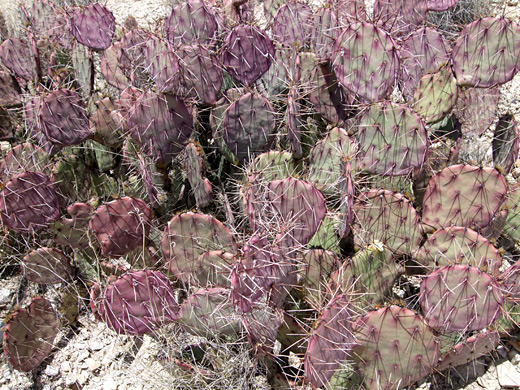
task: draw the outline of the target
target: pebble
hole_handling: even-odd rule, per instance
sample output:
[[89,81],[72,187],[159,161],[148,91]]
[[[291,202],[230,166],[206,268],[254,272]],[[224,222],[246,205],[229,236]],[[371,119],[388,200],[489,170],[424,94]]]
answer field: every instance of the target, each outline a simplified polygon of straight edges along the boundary
[[90,344],[90,349],[93,351],[98,351],[104,348],[105,344],[100,340],[93,340]]
[[116,381],[112,378],[111,377],[107,377],[104,382],[103,385],[103,390],[117,390],[118,386]]
[[64,361],[61,365],[61,368],[62,372],[70,372],[72,368],[70,363],[68,361]]
[[0,307],[4,307],[7,305],[11,302],[11,298],[14,293],[14,290],[9,288],[0,288]]
[[101,365],[102,364],[98,361],[91,358],[87,358],[85,362],[87,364],[88,368],[90,371],[94,371],[98,369]]
[[78,362],[80,362],[84,360],[89,357],[89,352],[87,350],[83,350],[79,352],[77,359]]
[[51,377],[55,376],[59,374],[59,369],[53,366],[49,365],[45,368],[44,374],[50,377]]
[[520,374],[514,365],[508,360],[507,360],[497,366],[497,375],[499,383],[503,387],[511,387],[516,388],[520,387]]

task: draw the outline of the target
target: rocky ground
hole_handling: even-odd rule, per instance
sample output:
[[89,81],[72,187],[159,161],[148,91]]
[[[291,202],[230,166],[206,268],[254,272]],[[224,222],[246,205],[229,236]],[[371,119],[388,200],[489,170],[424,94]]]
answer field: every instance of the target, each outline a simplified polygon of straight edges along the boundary
[[[84,304],[79,303],[80,314],[74,326],[65,327],[55,340],[55,346],[51,354],[37,371],[30,373],[21,373],[10,368],[1,354],[0,361],[0,390],[28,389],[43,390],[81,389],[88,390],[116,390],[209,389],[270,389],[257,367],[241,344],[212,345],[211,350],[215,357],[208,364],[208,373],[197,373],[182,371],[174,360],[181,357],[180,350],[194,341],[173,327],[153,336],[129,337],[118,335],[96,320]],[[465,389],[469,390],[486,389],[520,388],[520,343],[512,339],[504,342],[496,352],[457,369],[437,375],[416,386],[421,389]],[[168,15],[170,7],[166,2],[151,0],[108,0],[104,3],[115,15],[121,25],[128,15],[133,15],[142,27],[153,26],[157,20]],[[0,281],[0,320],[16,305],[24,306],[29,296],[43,293],[34,286],[26,286],[18,273],[10,276],[3,275]],[[512,112],[520,120],[520,75],[502,88],[501,113]],[[0,0],[0,8],[6,17],[11,31],[21,30],[17,8],[19,0]],[[485,135],[477,142],[471,141],[472,147],[468,146],[468,157],[489,153],[489,135]],[[516,0],[504,5],[501,1],[499,12],[516,20],[520,19],[520,9]],[[60,292],[51,286],[44,294],[57,303]],[[207,384],[201,377],[205,375],[216,374],[212,385]]]

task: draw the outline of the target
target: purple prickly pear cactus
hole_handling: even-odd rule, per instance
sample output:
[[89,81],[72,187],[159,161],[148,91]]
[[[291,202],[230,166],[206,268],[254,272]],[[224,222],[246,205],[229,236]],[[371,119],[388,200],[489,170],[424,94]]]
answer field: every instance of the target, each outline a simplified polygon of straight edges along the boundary
[[122,197],[99,207],[94,213],[89,222],[90,229],[96,236],[101,245],[102,253],[105,256],[122,256],[141,246],[146,245],[151,225],[151,211],[148,205],[142,200],[128,197]]
[[53,284],[65,282],[71,279],[72,269],[68,258],[59,250],[52,248],[47,248],[43,247],[32,251],[22,259],[22,265],[24,277],[28,280],[36,283],[47,284]]
[[19,232],[30,232],[38,230],[48,226],[51,222],[59,218],[59,203],[57,195],[53,185],[48,177],[42,173],[34,172],[25,172],[12,178],[5,186],[0,194],[0,215],[5,226],[10,229]]
[[329,380],[337,369],[339,368],[341,363],[352,356],[352,350],[356,342],[352,327],[356,314],[352,301],[345,295],[340,295],[333,299],[318,319],[317,326],[310,337],[304,363],[305,365],[305,375],[311,384],[316,387],[326,386]]
[[9,38],[2,42],[0,46],[0,58],[5,67],[7,68],[16,75],[28,81],[33,80],[38,76],[36,60],[35,60],[32,49],[26,41],[19,38]]
[[455,264],[438,268],[423,279],[421,286],[419,300],[428,325],[440,332],[467,331],[480,330],[492,324],[496,319],[502,315],[502,308],[504,300],[503,294],[497,282],[489,274],[482,272],[478,268],[462,264]]
[[54,144],[60,146],[66,146],[79,144],[88,138],[91,134],[88,118],[85,111],[85,107],[83,102],[77,93],[64,89],[59,89],[46,96],[43,100],[40,115],[42,131],[49,140]]
[[312,10],[308,4],[291,0],[280,7],[274,19],[272,27],[274,38],[279,42],[290,47],[301,48],[308,46],[310,38],[312,25],[311,23],[312,17]]
[[54,339],[58,332],[60,326],[60,322],[55,311],[48,300],[42,297],[34,297],[27,309],[21,308],[15,311],[7,322],[3,335],[4,353],[7,360],[12,367],[20,371],[31,371],[41,364],[44,359],[48,356],[52,349]]
[[54,239],[57,244],[74,248],[86,248],[89,246],[90,242],[88,234],[89,222],[93,208],[90,205],[82,203],[76,203],[71,205],[66,209],[71,218],[62,218],[51,224],[50,229],[54,235]]
[[86,46],[93,49],[105,49],[109,47],[115,31],[115,17],[109,10],[99,3],[93,3],[84,8],[75,12],[72,18],[72,31],[77,41]]
[[256,27],[247,25],[238,25],[229,34],[224,45],[221,61],[226,71],[235,79],[245,85],[250,85],[261,77],[269,68],[275,53],[274,45],[267,35]]
[[163,325],[177,320],[179,312],[179,306],[174,296],[174,291],[168,279],[161,273],[157,271],[145,270],[127,273],[106,288],[101,295],[96,297],[94,301],[99,316],[110,328],[119,333],[134,335],[140,335],[150,333]]

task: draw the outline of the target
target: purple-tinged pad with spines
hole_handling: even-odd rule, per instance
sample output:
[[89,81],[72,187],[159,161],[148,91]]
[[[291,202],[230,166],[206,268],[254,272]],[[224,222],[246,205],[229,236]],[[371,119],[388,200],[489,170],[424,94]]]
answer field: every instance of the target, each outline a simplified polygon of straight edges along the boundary
[[458,91],[457,83],[449,66],[445,66],[436,72],[431,74],[426,74],[421,78],[418,86],[414,93],[412,102],[412,107],[426,123],[431,124],[439,122],[446,118],[456,104]]
[[430,180],[423,199],[422,218],[423,223],[437,229],[450,226],[459,226],[468,227],[477,231],[487,226],[500,209],[506,200],[507,190],[507,184],[504,176],[494,169],[489,167],[480,167],[460,164],[447,167],[434,176]]
[[116,257],[124,255],[139,247],[146,245],[151,226],[151,211],[149,206],[142,200],[128,197],[123,197],[98,207],[93,214],[89,223],[90,230],[94,233],[100,243],[103,256],[107,256]]
[[422,229],[419,221],[419,217],[413,205],[404,195],[386,190],[373,189],[369,191],[361,193],[353,206],[353,212],[355,216],[355,220],[352,225],[352,229],[354,233],[354,242],[359,247],[363,247],[368,245],[376,240],[380,241],[393,252],[399,254],[413,253],[420,245],[422,238]]
[[75,249],[82,249],[87,248],[90,244],[89,235],[88,237],[89,222],[92,212],[92,208],[90,205],[83,203],[75,203],[67,207],[67,212],[72,218],[62,218],[54,222],[50,226],[50,230],[54,235],[54,240],[57,245],[69,246]]
[[440,12],[449,10],[451,8],[455,6],[459,1],[460,0],[427,0],[426,2],[428,11]]
[[520,260],[518,260],[508,268],[500,275],[498,279],[503,292],[507,300],[510,301],[516,302],[520,301]]
[[124,123],[129,112],[132,107],[143,94],[140,90],[134,87],[130,86],[121,91],[120,97],[117,103],[119,110],[120,117],[123,117],[122,123]]
[[327,6],[328,4],[335,14],[339,22],[340,26],[345,26],[356,22],[363,21],[367,21],[367,12],[366,7],[365,0],[327,0]]
[[184,163],[186,174],[195,198],[197,206],[200,209],[206,207],[212,203],[213,199],[213,191],[211,183],[205,176],[205,162],[202,149],[200,146],[190,142],[185,148],[184,157]]
[[221,89],[223,81],[223,74],[222,67],[218,62],[217,57],[203,45],[192,45],[190,46],[183,46],[176,51],[180,63],[178,88],[175,93],[188,99],[193,99],[198,103],[209,105],[213,105],[217,102]]
[[50,353],[53,347],[54,340],[59,330],[60,324],[57,314],[48,300],[42,297],[34,297],[27,309],[23,308],[17,309],[10,317],[5,327],[3,336],[4,354],[8,362],[14,369],[25,372],[31,371],[40,365],[43,361]]
[[374,305],[382,302],[389,297],[395,281],[404,270],[397,262],[393,253],[380,242],[374,242],[356,253],[352,258],[344,262],[342,266],[331,276],[328,288],[332,294],[356,294],[357,305]]
[[353,332],[357,342],[352,353],[364,378],[364,386],[369,389],[399,389],[410,385],[433,372],[438,362],[440,354],[438,341],[432,331],[425,323],[423,317],[408,309],[392,305],[376,310],[370,311],[362,317],[358,318],[353,327]]
[[101,56],[100,69],[101,73],[107,82],[112,86],[121,90],[125,89],[131,85],[131,81],[130,80],[119,65],[118,58],[118,54],[121,50],[122,46],[121,42],[116,42],[107,48],[104,52],[102,58]]
[[26,171],[39,172],[45,173],[46,175],[50,175],[49,156],[43,149],[36,145],[29,143],[22,143],[15,146],[4,158],[0,166],[0,180],[5,183],[13,177]]
[[96,102],[95,104],[97,108],[89,117],[89,124],[93,139],[97,142],[109,147],[116,147],[122,144],[124,138],[121,133],[121,128],[116,105],[109,97],[107,97]]
[[480,136],[489,128],[496,118],[498,109],[498,105],[500,97],[500,87],[496,86],[489,88],[459,88],[457,106],[454,112],[457,118],[460,122],[462,126],[462,132],[465,134],[473,134]]
[[230,290],[226,288],[217,287],[206,289],[200,289],[186,299],[181,307],[178,321],[186,331],[196,336],[216,338],[227,336],[233,336],[239,334],[242,329],[240,317],[234,310],[233,305],[230,299]]
[[300,94],[299,89],[295,86],[290,86],[287,98],[287,108],[285,116],[287,123],[288,137],[291,147],[292,154],[295,159],[300,159],[303,157],[302,142],[302,135],[304,131],[304,126],[302,118],[302,105],[300,101]]
[[40,112],[40,116],[42,131],[50,142],[59,146],[67,146],[79,144],[88,138],[91,134],[87,115],[84,104],[78,94],[72,91],[64,89],[59,89],[44,97]]
[[517,64],[520,53],[520,26],[508,19],[496,17],[487,17],[468,24],[460,34],[453,48],[452,54],[453,70],[458,81],[459,85],[484,88],[502,84],[512,79],[517,72]]
[[161,247],[163,253],[166,268],[176,277],[184,281],[190,281],[192,270],[198,267],[197,263],[200,256],[208,251],[215,250],[222,250],[231,253],[237,253],[237,248],[233,236],[230,230],[219,221],[210,215],[189,212],[180,214],[175,216],[169,221],[162,238]]
[[78,42],[90,48],[103,50],[109,47],[116,28],[115,18],[111,11],[99,3],[93,3],[80,10],[76,11],[72,17],[71,21],[73,34]]
[[175,293],[168,279],[159,271],[143,270],[128,273],[119,278],[105,289],[102,294],[95,299],[95,305],[99,316],[110,328],[119,333],[131,335],[140,335],[147,334],[166,324],[177,321],[179,312],[179,306],[175,298]]
[[395,42],[388,33],[371,23],[360,22],[352,24],[343,31],[334,44],[332,63],[334,71],[339,81],[343,86],[359,96],[361,100],[369,102],[380,101],[390,94],[398,77],[399,59]]
[[370,106],[362,113],[355,131],[355,139],[359,145],[359,153],[356,167],[370,173],[392,176],[406,175],[423,166],[429,146],[427,132],[425,126],[419,115],[406,105],[385,101]]
[[24,104],[24,112],[25,126],[29,131],[31,136],[38,144],[41,148],[51,156],[57,153],[61,148],[50,142],[43,132],[41,130],[42,125],[40,119],[40,113],[43,99],[39,95],[35,95],[27,98]]
[[261,30],[254,26],[246,25],[238,25],[228,34],[222,50],[221,62],[225,69],[234,79],[247,86],[259,79],[270,67],[275,54],[275,49],[273,43],[267,35]]
[[444,64],[448,62],[450,58],[449,49],[449,44],[446,40],[437,30],[427,27],[422,27],[415,30],[404,40],[399,49],[399,56],[401,61],[400,82],[401,88],[404,96],[409,100],[413,95],[414,91],[417,87],[421,78],[424,74],[434,73]]
[[309,181],[326,196],[332,197],[337,196],[342,196],[341,192],[346,186],[345,164],[348,162],[353,162],[356,154],[356,146],[348,135],[347,131],[341,128],[335,127],[328,133],[326,137],[316,143],[309,153],[308,160],[308,172],[306,176]]
[[487,355],[495,351],[500,344],[500,333],[496,331],[490,331],[486,330],[471,336],[454,346],[447,352],[442,355],[439,363],[436,368],[437,373],[448,369],[467,364],[482,356]]
[[310,36],[310,41],[312,50],[316,56],[316,60],[320,63],[325,62],[329,62],[332,56],[332,50],[334,43],[341,31],[337,18],[333,10],[327,7],[321,7],[311,18],[312,26]]
[[0,215],[4,223],[7,228],[18,232],[29,233],[46,227],[60,216],[58,197],[53,185],[50,180],[45,174],[37,172],[25,172],[14,177],[8,182],[0,193]]
[[142,151],[151,157],[155,159],[158,166],[165,166],[169,164],[175,156],[183,150],[185,144],[193,131],[193,118],[189,109],[183,101],[176,96],[167,94],[161,95],[149,91],[142,94],[130,109],[126,123],[132,137],[139,145]]
[[237,158],[241,162],[251,159],[254,155],[265,151],[266,147],[271,143],[276,126],[275,121],[274,111],[271,105],[267,99],[260,95],[255,93],[247,93],[230,105],[226,112],[225,117],[222,123],[224,140],[228,148]]
[[307,244],[317,231],[326,215],[327,210],[323,195],[309,182],[291,177],[280,180],[274,180],[269,183],[266,198],[270,210],[267,215],[273,214],[275,225],[272,226],[277,232],[278,241],[283,250],[294,250],[299,247]]
[[21,104],[21,97],[20,95],[21,91],[17,82],[15,78],[8,73],[0,70],[0,106],[5,107],[9,107]]
[[58,12],[54,4],[47,0],[34,1],[30,10],[30,16],[27,18],[32,28],[32,32],[39,38],[52,38],[55,34],[54,30]]
[[166,33],[169,42],[176,47],[183,45],[191,45],[195,43],[208,46],[215,45],[219,27],[218,21],[212,7],[202,0],[189,0],[178,3],[173,9],[171,13],[165,21],[164,26]]
[[69,281],[71,279],[72,271],[71,265],[69,260],[59,249],[43,247],[32,251],[22,258],[22,269],[24,277],[31,282],[43,284],[55,284]]
[[501,315],[504,298],[503,294],[498,284],[492,276],[479,270],[478,268],[462,264],[455,264],[438,268],[426,276],[421,283],[420,289],[419,300],[426,321],[430,327],[442,333],[447,332],[480,330],[489,326]]
[[455,264],[463,264],[477,267],[482,271],[493,275],[497,275],[502,263],[502,258],[498,251],[489,240],[471,229],[466,227],[450,226],[452,227],[443,228],[438,230],[430,236],[414,256],[414,259],[421,265],[431,270],[441,266]]
[[401,37],[406,35],[419,26],[425,24],[428,9],[425,0],[376,0],[374,4],[374,18],[377,22],[384,30],[392,33],[392,36]]
[[158,92],[173,92],[175,83],[179,69],[179,63],[177,57],[174,52],[172,47],[166,42],[155,36],[151,36],[146,42],[144,58],[144,64],[146,67],[146,71],[150,74]]
[[506,114],[500,118],[497,124],[493,135],[492,148],[494,167],[504,174],[509,174],[515,165],[519,152],[519,145],[520,141],[519,136],[518,126],[514,116],[510,114]]
[[309,382],[315,387],[319,387],[326,386],[333,374],[340,366],[342,362],[352,357],[352,350],[356,343],[352,328],[356,314],[352,301],[347,295],[340,295],[331,300],[331,301],[317,320],[317,326],[314,330],[308,342],[308,346],[304,361],[305,371],[305,375]]
[[312,19],[313,13],[311,7],[304,3],[290,0],[280,7],[274,19],[272,26],[273,35],[274,39],[280,43],[289,47],[303,50],[309,45],[312,26]]
[[146,71],[146,60],[147,42],[150,38],[150,33],[141,29],[134,29],[136,30],[131,30],[123,36],[117,45],[117,63],[125,76],[130,80],[132,85],[140,88],[142,87],[146,87],[149,80],[149,75]]
[[28,81],[34,80],[38,77],[37,64],[32,50],[28,42],[19,38],[14,37],[4,40],[0,46],[0,59],[5,67],[17,76]]

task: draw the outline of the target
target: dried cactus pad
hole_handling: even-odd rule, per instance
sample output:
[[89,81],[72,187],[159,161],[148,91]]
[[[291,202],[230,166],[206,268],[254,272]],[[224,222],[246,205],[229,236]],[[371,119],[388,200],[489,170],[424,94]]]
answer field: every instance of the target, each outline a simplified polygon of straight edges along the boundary
[[1,61],[5,66],[7,68],[16,75],[26,80],[32,80],[36,78],[37,74],[37,68],[33,53],[27,41],[17,38],[9,38],[2,42],[0,46],[0,57]]
[[502,260],[498,251],[487,239],[471,229],[464,227],[458,227],[457,226],[440,229],[430,236],[415,256],[418,263],[427,267],[435,267],[453,264],[467,264],[478,267],[482,271],[487,272],[494,275],[498,273]]
[[274,45],[267,35],[256,27],[247,25],[238,25],[229,33],[224,46],[221,60],[227,72],[235,79],[245,85],[250,85],[261,77],[269,68],[275,53]]
[[342,85],[368,102],[380,101],[390,94],[397,78],[399,66],[399,60],[395,43],[388,33],[371,23],[355,23],[346,28],[336,40],[332,57],[333,69]]
[[54,339],[58,332],[60,322],[54,310],[49,302],[44,297],[35,297],[27,309],[21,308],[15,311],[9,319],[5,328],[3,339],[4,347],[4,353],[10,365],[17,370],[26,372],[34,369],[48,356],[52,349]]
[[426,129],[418,114],[405,105],[385,101],[371,106],[361,116],[355,137],[359,142],[359,157],[360,161],[358,167],[368,172],[384,175],[405,175],[423,166],[428,148],[428,139]]
[[53,284],[68,281],[71,277],[71,266],[67,257],[60,251],[56,249],[43,247],[32,251],[22,259],[22,264],[23,274],[26,279],[35,283],[48,284]]
[[51,222],[59,218],[59,205],[58,198],[53,185],[48,177],[42,173],[32,172],[26,172],[16,176],[6,184],[0,195],[0,215],[5,225],[10,229],[19,232],[29,232],[41,229],[48,226]]
[[65,89],[59,89],[46,96],[43,100],[40,116],[43,134],[54,144],[61,146],[66,146],[75,145],[81,143],[91,135],[89,123],[83,102],[77,93]]
[[438,228],[453,226],[462,226],[469,227],[475,230],[486,227],[490,222],[506,199],[507,185],[504,176],[494,169],[489,167],[480,167],[460,164],[447,167],[431,178],[424,196],[422,217],[423,223]]
[[194,213],[184,213],[175,216],[169,221],[164,233],[161,243],[161,248],[165,258],[166,266],[176,277],[184,281],[187,281],[193,278],[192,272],[198,269],[198,260],[201,255],[208,251],[215,250],[223,250],[232,253],[236,253],[237,249],[231,231],[219,221],[210,215]]
[[272,134],[275,129],[275,119],[272,107],[268,100],[259,94],[247,93],[241,97],[230,106],[227,111],[222,125],[224,130],[223,137],[227,146],[240,162],[246,161],[259,152],[263,152],[266,147],[272,140]]
[[434,271],[424,278],[421,284],[419,300],[428,325],[440,332],[465,331],[479,330],[488,326],[502,314],[502,307],[504,298],[498,283],[489,275],[481,271],[477,268],[461,264],[457,264],[442,267]]
[[102,296],[96,299],[96,306],[98,314],[109,327],[117,332],[132,335],[140,335],[149,333],[163,325],[178,320],[179,307],[174,296],[174,291],[168,279],[160,272],[148,270],[143,270],[125,274],[107,287]]
[[353,331],[358,343],[353,352],[365,380],[364,384],[367,389],[397,389],[408,386],[431,373],[439,360],[439,347],[433,332],[428,327],[421,316],[408,309],[393,305],[368,313],[356,321]]
[[86,46],[93,49],[105,49],[109,47],[115,31],[115,18],[112,12],[99,3],[90,4],[83,9],[76,11],[72,18],[72,31],[77,41]]
[[99,207],[94,213],[89,223],[90,229],[96,236],[101,245],[102,253],[105,256],[122,256],[147,243],[151,224],[151,211],[148,205],[142,200],[128,197],[122,197]]
[[472,86],[483,88],[505,83],[513,78],[517,71],[517,60],[520,53],[520,26],[504,18],[487,17],[473,22],[467,25],[459,36],[452,51],[453,69],[459,84],[463,86]]
[[325,386],[334,373],[340,366],[340,364],[351,356],[352,349],[356,342],[352,330],[352,325],[356,314],[349,298],[345,295],[340,295],[332,300],[327,308],[319,318],[319,324],[309,339],[307,352],[305,358],[305,374],[307,378],[313,386],[318,387]]
[[353,204],[353,211],[356,218],[353,226],[354,236],[354,240],[357,246],[363,247],[377,240],[381,242],[392,251],[398,253],[413,253],[419,246],[422,239],[422,230],[419,223],[419,218],[411,202],[401,194],[385,190],[372,189],[359,195],[359,199]]

